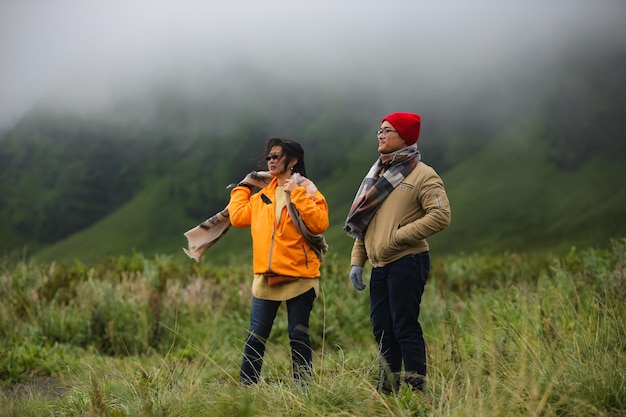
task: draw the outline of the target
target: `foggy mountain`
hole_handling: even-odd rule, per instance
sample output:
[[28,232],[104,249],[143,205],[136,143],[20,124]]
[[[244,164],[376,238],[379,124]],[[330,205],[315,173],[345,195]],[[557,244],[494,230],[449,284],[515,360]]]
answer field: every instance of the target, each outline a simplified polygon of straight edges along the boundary
[[[0,4],[0,133],[0,215],[1,252],[27,245],[32,252],[96,228],[88,238],[89,246],[110,240],[124,246],[110,222],[122,222],[122,231],[129,231],[128,218],[145,230],[155,224],[171,228],[150,236],[134,235],[136,248],[157,251],[180,239],[181,230],[221,208],[227,196],[223,186],[253,168],[261,142],[271,135],[293,136],[306,145],[308,169],[319,183],[328,186],[336,230],[357,182],[376,156],[373,133],[384,115],[394,111],[421,112],[424,122],[419,146],[429,163],[453,179],[471,176],[470,160],[487,167],[495,163],[480,154],[494,142],[511,139],[512,126],[524,126],[519,135],[534,147],[538,163],[575,173],[598,154],[614,162],[625,156],[624,133],[626,46],[625,5],[617,1],[502,4],[488,0],[462,6],[448,2],[331,2],[302,3],[238,1],[226,4],[184,1],[178,3],[133,1],[117,4],[88,4],[67,0],[42,5],[28,0]],[[487,175],[503,199],[511,185],[506,169]],[[498,230],[480,230],[483,239],[497,245]],[[536,187],[567,187],[540,179]],[[454,224],[480,224],[462,215]],[[621,205],[621,198],[607,208],[609,214]],[[474,207],[472,211],[487,212],[494,207]],[[461,164],[467,171],[460,176],[454,169]],[[542,219],[531,228],[542,229]],[[606,211],[588,216],[608,216]],[[580,228],[576,220],[567,227]],[[621,222],[612,229],[624,230]]]
[[548,82],[546,72],[562,66],[571,52],[624,43],[626,7],[622,1],[603,0],[591,3],[582,0],[546,2],[532,1],[503,2],[484,0],[470,3],[422,1],[346,1],[290,2],[281,0],[216,2],[185,0],[176,2],[139,0],[94,3],[69,0],[42,3],[36,0],[10,0],[0,5],[0,127],[13,124],[37,103],[47,103],[57,109],[98,113],[130,97],[146,97],[165,85],[191,98],[244,99],[251,93],[241,75],[253,72],[270,74],[286,88],[332,91],[339,96],[358,90],[380,105],[387,113],[411,104],[417,112],[453,104],[488,85],[500,91],[499,103],[483,103],[475,112],[489,112],[492,119],[518,102],[529,99],[518,86]]

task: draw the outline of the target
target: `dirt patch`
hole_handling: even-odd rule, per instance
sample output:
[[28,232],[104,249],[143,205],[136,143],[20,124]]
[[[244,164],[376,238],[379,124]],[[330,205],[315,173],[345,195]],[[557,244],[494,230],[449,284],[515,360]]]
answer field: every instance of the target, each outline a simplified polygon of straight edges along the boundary
[[32,397],[37,397],[58,398],[63,396],[68,388],[64,386],[60,378],[50,377],[33,377],[29,379],[10,386],[2,386],[0,389],[4,395],[10,398],[22,399]]

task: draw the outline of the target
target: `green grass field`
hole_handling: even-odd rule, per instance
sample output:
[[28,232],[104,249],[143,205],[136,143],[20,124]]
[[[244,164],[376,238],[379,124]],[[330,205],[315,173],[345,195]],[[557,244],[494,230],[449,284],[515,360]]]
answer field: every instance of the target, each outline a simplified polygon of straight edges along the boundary
[[575,249],[562,257],[508,253],[497,255],[470,255],[435,258],[423,302],[421,318],[428,346],[429,370],[427,395],[418,397],[403,389],[396,395],[383,395],[376,392],[377,350],[370,331],[367,290],[359,293],[348,284],[346,263],[331,254],[323,266],[322,291],[314,307],[311,330],[314,353],[314,374],[306,390],[292,382],[286,326],[286,311],[280,310],[268,346],[261,384],[251,388],[238,385],[238,371],[249,316],[251,275],[248,258],[220,266],[162,255],[113,257],[91,264],[3,261],[0,271],[0,416],[384,416],[626,416],[626,239],[610,241],[605,249]]

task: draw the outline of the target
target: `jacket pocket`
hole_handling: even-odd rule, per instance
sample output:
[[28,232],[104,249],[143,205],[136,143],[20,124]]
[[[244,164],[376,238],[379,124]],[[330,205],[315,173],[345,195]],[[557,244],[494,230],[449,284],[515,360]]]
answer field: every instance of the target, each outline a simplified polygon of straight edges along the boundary
[[395,248],[400,249],[405,245],[399,241],[398,237],[398,233],[401,227],[401,224],[398,224],[397,227],[392,230],[392,234],[391,239],[392,244]]
[[411,190],[415,188],[415,187],[413,184],[405,182],[400,182],[399,186],[398,184],[398,189],[401,190]]

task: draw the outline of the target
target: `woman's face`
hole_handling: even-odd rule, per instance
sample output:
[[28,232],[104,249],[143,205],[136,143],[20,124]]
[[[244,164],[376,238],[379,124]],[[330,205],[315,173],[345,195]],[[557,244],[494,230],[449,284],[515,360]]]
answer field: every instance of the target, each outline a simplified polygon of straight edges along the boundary
[[273,146],[266,158],[267,160],[268,170],[272,176],[279,176],[285,172],[285,156],[282,147],[278,146]]

